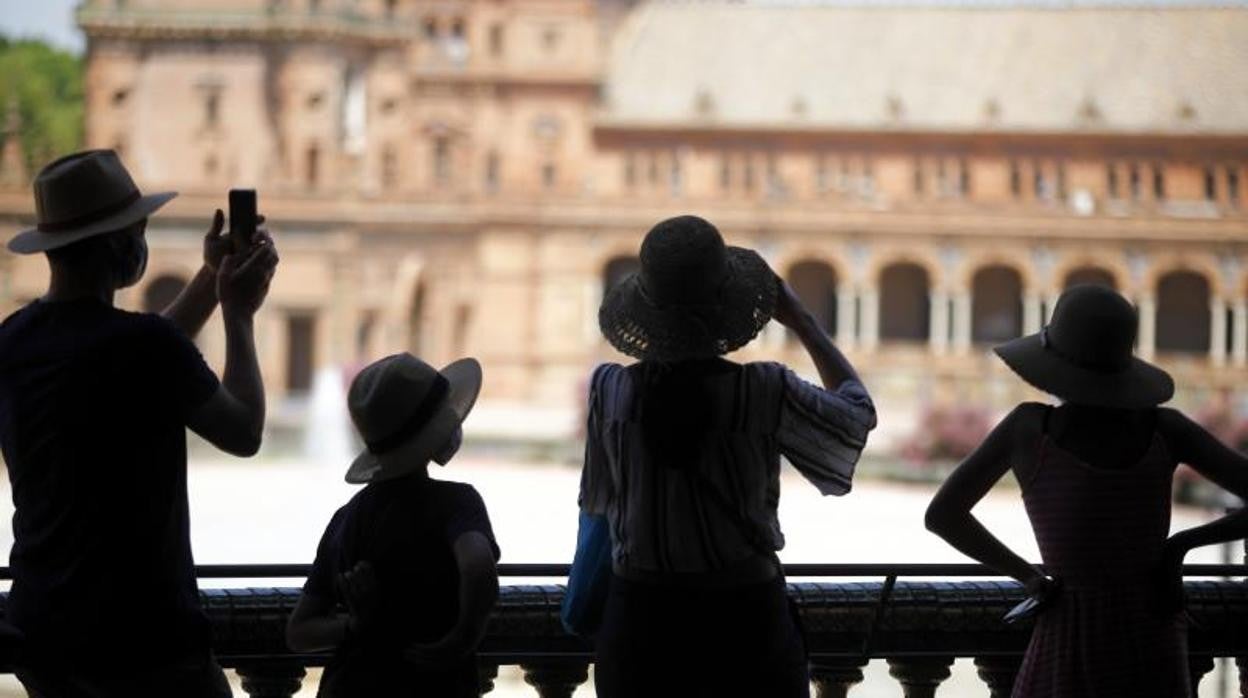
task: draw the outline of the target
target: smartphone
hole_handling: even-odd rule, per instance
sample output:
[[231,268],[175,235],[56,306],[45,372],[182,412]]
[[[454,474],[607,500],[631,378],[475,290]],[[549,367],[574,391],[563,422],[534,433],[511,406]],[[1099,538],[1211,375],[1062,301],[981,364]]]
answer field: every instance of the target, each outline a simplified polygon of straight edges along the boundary
[[250,246],[257,227],[257,198],[255,189],[231,189],[228,196],[230,233],[233,250],[236,254],[246,251]]

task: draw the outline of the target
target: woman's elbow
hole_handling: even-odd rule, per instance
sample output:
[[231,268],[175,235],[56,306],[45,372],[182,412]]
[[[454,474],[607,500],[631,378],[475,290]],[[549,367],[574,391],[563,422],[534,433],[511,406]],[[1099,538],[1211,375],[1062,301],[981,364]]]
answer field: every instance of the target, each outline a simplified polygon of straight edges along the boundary
[[954,517],[951,514],[945,507],[941,506],[936,502],[932,502],[926,510],[924,518],[924,525],[927,530],[939,536],[944,537],[944,532],[947,531]]

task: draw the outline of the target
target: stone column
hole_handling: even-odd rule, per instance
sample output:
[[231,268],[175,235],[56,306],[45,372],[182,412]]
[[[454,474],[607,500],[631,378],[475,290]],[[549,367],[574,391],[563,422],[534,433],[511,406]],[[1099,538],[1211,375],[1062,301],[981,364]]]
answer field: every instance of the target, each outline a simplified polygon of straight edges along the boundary
[[990,698],[1009,698],[1016,676],[1021,666],[1022,656],[985,656],[977,657],[974,661],[978,675],[988,686],[990,690]]
[[1207,655],[1189,655],[1189,670],[1192,688],[1191,695],[1195,696],[1199,695],[1198,688],[1201,681],[1204,676],[1214,669],[1215,663],[1214,657]]
[[495,664],[478,664],[478,691],[479,695],[483,696],[493,691],[495,687],[495,681],[499,672],[499,667]]
[[1139,355],[1146,360],[1153,358],[1155,351],[1155,338],[1156,304],[1154,297],[1150,294],[1140,296],[1137,301],[1137,309],[1139,317],[1138,348]]
[[841,284],[837,291],[837,301],[838,305],[837,314],[836,340],[841,349],[851,350],[856,347],[858,334],[857,311],[857,291],[851,284]]
[[952,657],[915,657],[900,659],[888,659],[889,674],[902,684],[905,698],[935,698],[938,686],[951,675]]
[[1038,333],[1045,320],[1043,304],[1041,294],[1030,292],[1024,295],[1023,306],[1023,335]]
[[861,325],[859,329],[861,346],[867,350],[872,350],[877,347],[879,338],[879,291],[873,288],[862,291],[860,296],[861,318]]
[[811,679],[816,688],[816,698],[847,698],[850,690],[854,685],[862,682],[864,661],[853,659],[848,659],[843,661],[825,660],[812,660],[809,667]]
[[296,664],[281,662],[276,662],[271,664],[240,666],[235,669],[241,678],[242,689],[252,698],[290,698],[300,690],[302,681],[306,673],[304,667]]
[[948,350],[950,331],[949,294],[944,291],[933,291],[929,298],[930,309],[929,316],[930,320],[929,329],[929,346],[932,352],[938,355],[944,355]]
[[969,291],[958,291],[953,296],[953,346],[955,353],[964,354],[969,351],[972,340],[972,298]]
[[1235,366],[1242,367],[1248,364],[1248,301],[1241,299],[1234,301],[1233,308],[1232,341],[1232,361]]
[[1045,325],[1051,322],[1056,305],[1061,294],[1056,293],[1048,296],[1046,301],[1043,315]]
[[588,680],[588,662],[570,660],[535,663],[522,665],[525,683],[536,688],[540,698],[570,698],[578,686]]
[[1210,341],[1210,351],[1209,358],[1212,363],[1219,366],[1224,364],[1226,360],[1227,329],[1227,302],[1220,297],[1216,296],[1211,298],[1210,309],[1211,318]]

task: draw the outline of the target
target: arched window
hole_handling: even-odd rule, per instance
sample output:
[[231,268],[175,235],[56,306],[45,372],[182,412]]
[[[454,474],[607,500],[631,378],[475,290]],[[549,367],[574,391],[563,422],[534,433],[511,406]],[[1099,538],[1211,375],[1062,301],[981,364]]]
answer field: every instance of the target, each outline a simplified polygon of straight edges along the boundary
[[1016,338],[1022,334],[1022,317],[1023,311],[1021,278],[1016,270],[1003,266],[991,266],[979,270],[974,277],[972,287],[972,338],[974,342],[992,344]]
[[424,358],[422,352],[428,350],[428,338],[425,331],[426,317],[426,311],[425,306],[427,301],[425,287],[422,282],[414,289],[408,316],[408,349],[414,355]]
[[618,256],[609,260],[603,269],[602,278],[602,290],[604,298],[608,291],[628,276],[640,270],[640,263],[638,258],[634,256]]
[[144,290],[143,299],[143,308],[146,312],[159,313],[163,311],[173,302],[186,286],[187,282],[181,278],[173,275],[161,275],[151,281]]
[[929,280],[927,272],[923,267],[912,263],[896,263],[885,267],[880,276],[880,306],[879,329],[881,339],[887,341],[927,342],[929,335],[930,321]]
[[1210,302],[1210,286],[1206,279],[1199,274],[1188,271],[1175,271],[1162,277],[1157,288],[1156,349],[1163,352],[1203,354],[1209,352],[1211,331]]
[[795,264],[790,268],[787,277],[788,282],[824,330],[830,334],[835,334],[838,320],[837,315],[837,277],[835,271],[826,263],[815,261],[803,261]]
[[1093,266],[1084,266],[1072,270],[1066,275],[1063,288],[1069,288],[1076,285],[1095,285],[1104,286],[1116,290],[1116,282],[1112,273],[1102,268]]

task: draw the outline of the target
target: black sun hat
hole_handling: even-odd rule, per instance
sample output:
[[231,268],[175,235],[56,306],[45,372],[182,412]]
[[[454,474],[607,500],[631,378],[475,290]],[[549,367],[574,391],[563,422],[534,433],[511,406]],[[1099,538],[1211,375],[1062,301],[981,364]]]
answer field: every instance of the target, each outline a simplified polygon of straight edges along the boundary
[[111,150],[88,150],[65,156],[45,166],[38,174],[33,183],[37,227],[20,232],[9,241],[7,249],[18,254],[32,254],[60,248],[86,238],[122,229],[149,216],[176,196],[176,192],[165,192],[143,195],[115,152]]
[[1106,407],[1137,408],[1151,407],[1168,401],[1174,394],[1174,381],[1165,371],[1132,355],[1138,321],[1135,310],[1126,299],[1111,289],[1094,285],[1075,285],[1062,294],[1054,310],[1052,322],[1038,333],[1020,338],[998,346],[993,349],[1011,369],[1035,387],[1070,402]]
[[362,369],[352,382],[348,394],[348,406],[351,417],[367,447],[353,462],[345,476],[346,482],[358,484],[396,478],[423,468],[443,446],[471,411],[482,385],[481,365],[473,358],[460,359],[438,370],[409,353],[400,353],[379,360]]
[[688,215],[667,219],[653,226],[640,247],[640,271],[627,277],[608,292],[599,310],[599,322],[602,333],[617,350],[638,359],[668,361],[719,356],[740,348],[752,340],[773,316],[777,291],[776,275],[755,251],[726,245],[716,227],[702,218]]

